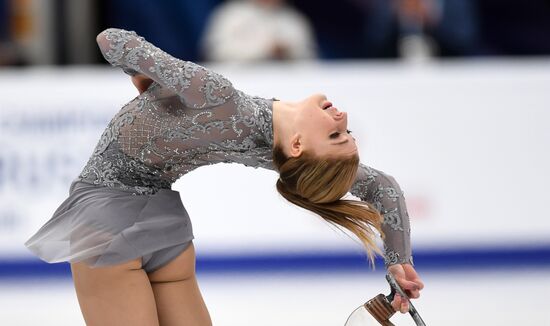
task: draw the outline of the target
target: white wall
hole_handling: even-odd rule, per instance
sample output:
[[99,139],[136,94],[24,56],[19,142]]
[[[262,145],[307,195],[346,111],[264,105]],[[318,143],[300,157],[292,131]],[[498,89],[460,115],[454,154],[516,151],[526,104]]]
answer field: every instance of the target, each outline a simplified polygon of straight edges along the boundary
[[[228,77],[236,87],[250,94],[296,101],[314,92],[324,92],[339,109],[349,112],[349,126],[357,140],[363,162],[393,175],[404,189],[412,221],[412,236],[414,248],[481,246],[515,246],[548,243],[550,238],[550,214],[547,209],[550,180],[550,127],[550,61],[485,61],[463,62],[457,61],[420,67],[383,62],[357,62],[239,67],[231,66],[209,66]],[[54,69],[0,70],[0,252],[0,257],[31,257],[23,244],[51,215],[68,193],[69,183],[82,169],[106,124],[122,105],[136,95],[127,76],[113,68],[82,68],[66,70]],[[360,250],[358,245],[313,215],[286,203],[274,190],[276,174],[270,171],[233,165],[203,167],[183,177],[174,185],[192,218],[197,248],[202,252],[226,254],[260,251]]]

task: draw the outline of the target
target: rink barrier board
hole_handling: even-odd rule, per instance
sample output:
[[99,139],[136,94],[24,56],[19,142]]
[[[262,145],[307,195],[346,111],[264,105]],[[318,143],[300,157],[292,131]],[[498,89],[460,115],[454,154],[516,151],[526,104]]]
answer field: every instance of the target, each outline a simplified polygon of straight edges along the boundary
[[[224,255],[198,255],[197,260],[197,274],[254,273],[275,273],[279,272],[294,273],[360,272],[370,270],[365,256],[355,253],[309,253],[305,252],[292,254],[278,253],[263,255],[230,256]],[[417,271],[436,271],[446,272],[456,270],[481,270],[505,268],[509,269],[546,267],[550,267],[550,244],[545,246],[525,248],[495,248],[491,249],[485,248],[441,250],[417,250],[414,255],[414,261]],[[7,260],[0,260],[0,278],[19,278],[70,277],[70,268],[68,263],[61,263],[49,264],[37,259],[22,259]],[[376,271],[384,271],[383,260],[379,257],[376,261]]]
[[[420,69],[400,65],[360,62],[338,63],[307,66],[280,66],[239,69],[219,66],[221,73],[229,77],[237,88],[260,96],[297,99],[314,92],[323,91],[353,118],[350,124],[366,162],[394,176],[405,192],[412,228],[416,262],[419,269],[489,268],[549,265],[548,244],[550,225],[546,208],[547,187],[550,182],[550,153],[540,148],[550,140],[549,106],[550,63],[544,59],[535,61],[439,62]],[[33,69],[1,71],[0,82],[9,86],[0,103],[0,249],[0,275],[69,275],[68,264],[47,264],[29,255],[23,244],[50,216],[67,194],[68,186],[84,165],[109,119],[136,93],[127,76],[115,68],[83,68],[73,69]],[[212,251],[199,252],[198,270],[202,273],[281,271],[363,271],[368,269],[365,258],[351,253],[349,241],[282,200],[274,188],[276,172],[259,169],[252,174],[249,167],[221,164],[188,173],[174,184],[191,216],[202,247]],[[241,206],[243,194],[249,199],[246,207]],[[258,212],[270,212],[269,216],[257,218]],[[297,78],[287,79],[290,68]],[[427,248],[453,248],[444,252]],[[247,255],[251,247],[259,255]],[[27,96],[30,88],[35,96]]]

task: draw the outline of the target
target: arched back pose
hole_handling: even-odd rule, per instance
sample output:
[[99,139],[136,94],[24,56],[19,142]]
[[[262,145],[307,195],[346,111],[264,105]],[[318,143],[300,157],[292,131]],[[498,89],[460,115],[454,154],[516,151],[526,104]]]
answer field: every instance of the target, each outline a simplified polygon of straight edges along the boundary
[[[402,192],[392,177],[359,163],[355,140],[347,130],[347,115],[336,108],[320,93],[298,102],[287,102],[250,96],[234,88],[228,79],[196,64],[174,58],[132,32],[110,28],[99,34],[97,40],[103,54],[108,61],[130,75],[141,94],[123,106],[108,124],[85,167],[71,185],[68,198],[58,207],[52,218],[24,244],[46,262],[70,261],[78,300],[87,325],[210,325],[211,321],[196,281],[192,226],[178,193],[170,188],[178,178],[198,167],[223,162],[233,162],[276,170],[280,175],[276,185],[280,194],[293,203],[317,213],[326,220],[351,230],[364,243],[370,258],[379,250],[374,243],[375,228],[385,235],[385,264],[412,298],[417,298],[423,285],[412,266],[409,221]],[[397,297],[393,303],[396,310],[406,311],[408,305]],[[340,200],[349,191],[362,201]]]

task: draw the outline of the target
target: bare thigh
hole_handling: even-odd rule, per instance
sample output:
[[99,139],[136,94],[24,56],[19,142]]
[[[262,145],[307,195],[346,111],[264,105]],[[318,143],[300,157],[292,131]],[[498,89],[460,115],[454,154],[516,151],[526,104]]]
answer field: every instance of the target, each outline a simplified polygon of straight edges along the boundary
[[192,242],[180,255],[164,266],[148,274],[149,279],[151,283],[156,302],[159,321],[161,326],[210,326],[212,323],[207,309],[199,289],[195,272],[195,251]]
[[152,326],[159,325],[154,296],[147,274],[141,267],[141,258],[114,266],[91,268],[83,262],[71,263],[71,270],[78,300],[86,325],[91,326],[129,325],[144,326]]

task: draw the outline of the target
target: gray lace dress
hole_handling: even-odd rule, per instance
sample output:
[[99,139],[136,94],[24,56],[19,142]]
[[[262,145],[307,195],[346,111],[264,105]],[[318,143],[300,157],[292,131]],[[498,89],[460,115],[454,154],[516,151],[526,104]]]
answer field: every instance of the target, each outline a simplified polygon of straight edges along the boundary
[[[69,195],[52,216],[25,244],[36,256],[50,263],[66,261],[71,262],[83,261],[92,267],[107,266],[142,257],[144,264],[151,260],[147,267],[149,272],[166,263],[189,244],[193,238],[191,222],[177,191],[171,190],[171,186],[178,178],[199,167],[223,162],[240,163],[251,167],[275,170],[271,156],[273,142],[272,111],[273,100],[248,95],[234,88],[226,78],[197,64],[172,57],[133,32],[111,28],[99,33],[97,41],[106,60],[130,75],[141,73],[154,80],[153,84],[144,92],[122,107],[107,125],[86,165],[70,186]],[[364,201],[372,203],[384,216],[383,229],[386,235],[385,243],[385,265],[408,262],[412,263],[410,240],[410,225],[403,194],[393,178],[382,172],[360,164],[357,179],[350,192]],[[155,260],[161,254],[167,257]]]

